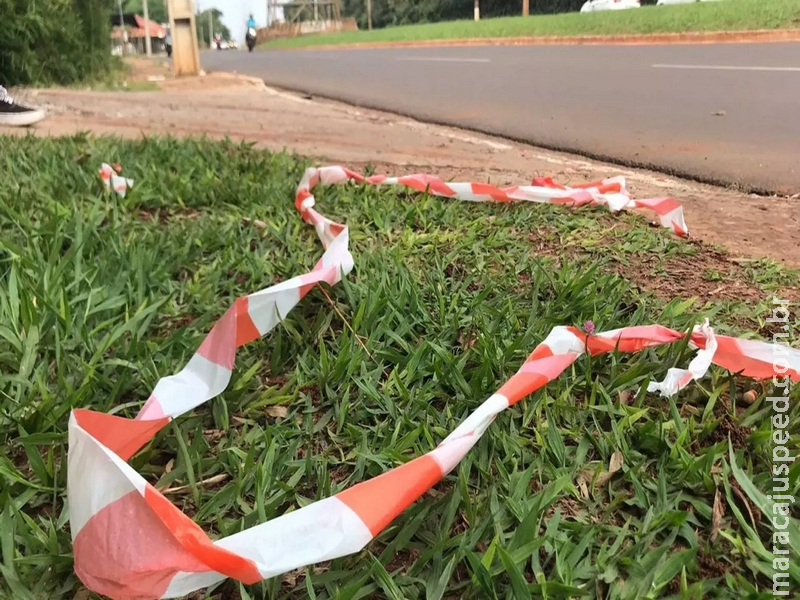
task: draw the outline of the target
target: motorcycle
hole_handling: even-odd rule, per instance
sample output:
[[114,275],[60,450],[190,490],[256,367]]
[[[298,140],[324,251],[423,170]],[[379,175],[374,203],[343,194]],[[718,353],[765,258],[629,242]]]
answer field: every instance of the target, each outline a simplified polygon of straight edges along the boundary
[[252,52],[256,44],[257,38],[257,34],[255,28],[249,28],[246,35],[246,42],[249,52]]

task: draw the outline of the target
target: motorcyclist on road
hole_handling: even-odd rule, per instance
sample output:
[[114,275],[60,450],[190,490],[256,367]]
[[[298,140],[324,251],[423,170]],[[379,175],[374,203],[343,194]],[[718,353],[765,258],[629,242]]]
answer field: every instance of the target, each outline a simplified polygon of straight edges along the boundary
[[247,22],[247,30],[245,38],[249,51],[252,52],[255,46],[257,36],[255,19],[253,17],[252,12]]

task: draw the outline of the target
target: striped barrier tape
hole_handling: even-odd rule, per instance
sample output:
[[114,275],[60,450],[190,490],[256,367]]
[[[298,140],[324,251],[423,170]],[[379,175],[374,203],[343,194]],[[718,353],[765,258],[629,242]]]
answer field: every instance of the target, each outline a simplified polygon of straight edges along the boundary
[[[231,577],[248,585],[305,566],[359,552],[398,515],[457,466],[501,412],[558,377],[583,354],[631,353],[684,340],[685,334],[659,325],[633,326],[595,334],[592,327],[556,326],[510,379],[471,414],[433,450],[383,474],[274,519],[215,541],[126,462],[168,423],[221,393],[230,381],[237,348],[270,332],[317,283],[337,284],[354,266],[348,247],[348,228],[315,212],[312,190],[317,184],[340,184],[348,181],[401,185],[447,197],[480,201],[522,200],[593,203],[616,209],[630,207],[622,180],[611,180],[583,188],[563,188],[552,183],[499,190],[476,184],[445,184],[431,177],[365,178],[338,167],[307,170],[298,188],[295,203],[304,220],[313,225],[326,250],[312,271],[236,300],[213,328],[181,372],[161,379],[135,419],[81,409],[73,410],[69,423],[68,488],[69,511],[76,573],[89,589],[118,600],[180,597]],[[671,395],[704,375],[712,363],[745,376],[761,380],[773,377],[773,344],[718,335],[705,322],[688,336],[697,353],[687,369],[670,369],[664,382],[651,384],[649,390]],[[800,351],[782,348],[788,377],[800,382]],[[685,234],[685,223],[673,203],[669,211],[659,213],[663,224]]]
[[123,177],[119,175],[122,169],[119,165],[112,166],[103,162],[99,172],[100,177],[108,191],[112,190],[122,197],[125,197],[128,189],[133,187],[134,181]]

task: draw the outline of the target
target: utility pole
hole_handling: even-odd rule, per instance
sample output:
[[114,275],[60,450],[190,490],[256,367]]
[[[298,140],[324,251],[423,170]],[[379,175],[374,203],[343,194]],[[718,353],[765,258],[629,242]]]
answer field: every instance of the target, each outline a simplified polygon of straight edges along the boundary
[[371,0],[367,0],[367,11],[368,29],[372,31],[372,2]]
[[195,9],[193,0],[169,0],[168,9],[170,27],[173,43],[173,71],[177,76],[186,75],[197,75],[200,70],[200,65],[197,34]]
[[529,0],[523,0],[522,5],[522,15],[525,16],[529,16]]
[[209,15],[209,48],[213,48],[213,38],[214,34],[213,29],[213,7],[208,9]]
[[474,21],[477,21],[476,22],[480,20],[480,13],[479,0],[474,0]]
[[124,18],[122,4],[122,0],[118,0],[118,7],[120,23],[121,38],[122,46],[122,54],[125,54],[127,50],[127,33],[124,26]]
[[205,28],[200,20],[201,12],[201,5],[200,0],[198,0],[195,8],[196,12],[195,17],[196,21],[199,25],[199,46],[203,43],[205,36]]
[[145,32],[145,38],[146,56],[151,58],[152,54],[152,48],[150,32],[149,10],[148,5],[148,0],[143,0],[143,14],[145,22],[146,31]]

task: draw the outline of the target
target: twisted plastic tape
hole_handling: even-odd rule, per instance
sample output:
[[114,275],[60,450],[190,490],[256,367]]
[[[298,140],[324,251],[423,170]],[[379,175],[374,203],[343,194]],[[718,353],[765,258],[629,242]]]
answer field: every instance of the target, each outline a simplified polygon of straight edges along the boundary
[[[515,374],[432,451],[390,471],[287,514],[225,538],[214,541],[126,462],[169,422],[221,393],[229,383],[237,348],[270,332],[317,283],[335,284],[354,267],[348,248],[348,228],[315,212],[312,190],[317,184],[340,184],[349,181],[400,185],[446,197],[469,200],[505,202],[513,200],[608,205],[612,210],[641,205],[656,209],[664,225],[685,236],[686,229],[678,203],[670,199],[640,202],[628,200],[622,179],[607,180],[584,188],[563,188],[546,179],[534,185],[501,190],[480,184],[447,184],[427,176],[365,178],[339,167],[308,169],[297,190],[296,205],[304,220],[313,225],[326,251],[312,271],[237,300],[219,320],[181,372],[161,379],[135,420],[84,409],[73,410],[69,424],[68,497],[76,573],[88,588],[118,600],[180,597],[230,577],[248,584],[312,564],[358,552],[399,514],[452,470],[476,443],[499,413],[559,376],[584,353],[634,352],[683,340],[685,334],[657,325],[629,327],[590,335],[574,327],[555,327]],[[687,370],[671,369],[665,381],[650,388],[670,395],[704,375],[711,363],[758,380],[773,377],[773,344],[716,335],[706,322],[691,334],[691,345],[699,350]],[[800,352],[781,347],[789,378],[800,381]]]
[[122,197],[125,197],[128,189],[133,187],[134,181],[123,177],[118,174],[122,170],[118,165],[112,166],[106,163],[103,163],[99,172],[102,181],[108,191],[112,190]]

